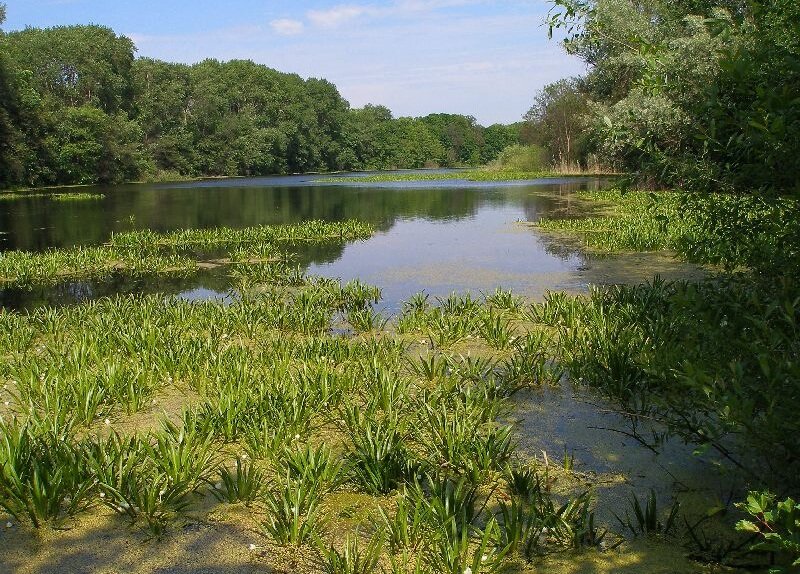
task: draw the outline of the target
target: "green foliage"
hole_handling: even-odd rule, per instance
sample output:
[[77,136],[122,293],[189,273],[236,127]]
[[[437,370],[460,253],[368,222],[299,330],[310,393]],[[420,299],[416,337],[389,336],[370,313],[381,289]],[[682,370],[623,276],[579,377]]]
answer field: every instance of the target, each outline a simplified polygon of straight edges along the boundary
[[536,94],[534,104],[524,117],[525,121],[522,128],[522,137],[526,143],[547,149],[548,165],[571,167],[586,163],[588,153],[587,130],[590,112],[588,99],[577,78],[569,78],[549,84]]
[[800,9],[790,0],[748,3],[726,1],[673,3],[654,0],[638,3],[621,0],[554,0],[549,27],[567,30],[566,49],[592,66],[584,84],[592,105],[593,137],[600,152],[621,169],[651,183],[715,191],[770,189],[786,192],[798,189],[798,135],[800,128],[798,45],[796,30],[800,24]]
[[259,497],[264,486],[265,476],[254,464],[243,461],[241,457],[237,457],[235,471],[225,466],[220,466],[219,471],[219,482],[215,483],[211,493],[220,500],[230,503],[242,502],[249,505]]
[[320,542],[318,546],[319,558],[318,563],[322,571],[326,574],[370,574],[376,571],[382,551],[382,540],[380,536],[375,536],[369,540],[364,548],[360,546],[358,536],[348,536],[342,551],[337,550],[333,545],[326,545]]
[[332,84],[324,80],[282,73],[245,59],[222,62],[210,59],[191,65],[169,63],[147,58],[134,59],[135,48],[131,40],[101,26],[65,26],[45,29],[30,28],[0,36],[0,187],[74,183],[111,183],[141,179],[152,180],[198,176],[245,176],[305,172],[474,165],[493,160],[502,148],[519,141],[516,128],[503,126],[481,127],[471,117],[452,114],[433,114],[423,118],[393,118],[388,108],[370,105],[353,111]]
[[629,510],[626,510],[624,518],[614,514],[621,525],[634,536],[660,534],[667,535],[673,531],[680,506],[677,502],[672,506],[663,522],[661,520],[655,491],[651,489],[644,507],[635,495],[631,497]]
[[798,260],[797,202],[790,200],[772,200],[750,196],[647,194],[618,195],[623,206],[623,217],[553,223],[553,227],[571,230],[586,229],[589,244],[608,249],[672,248],[693,261],[717,263],[732,271],[749,267],[749,275],[737,274],[701,283],[653,281],[639,286],[620,286],[593,291],[588,298],[572,298],[553,294],[532,314],[559,331],[559,360],[572,378],[598,387],[634,413],[657,419],[686,440],[715,450],[742,466],[746,457],[736,455],[720,441],[727,435],[736,434],[758,453],[762,462],[747,465],[754,475],[778,474],[792,481],[800,456],[794,436],[797,431],[795,382],[800,374],[797,369]]
[[57,524],[66,516],[72,516],[89,505],[88,501],[97,483],[95,478],[88,472],[80,451],[64,439],[63,434],[70,431],[66,428],[49,429],[35,420],[30,420],[23,424],[9,425],[0,421],[0,431],[2,438],[0,445],[0,506],[20,521],[26,517],[34,527],[39,528],[49,524]]
[[297,480],[287,479],[279,482],[276,488],[269,488],[263,497],[267,512],[267,517],[262,523],[263,531],[280,544],[298,546],[313,540],[319,527],[319,506],[321,499],[321,493],[316,482],[306,475]]
[[501,151],[496,160],[490,164],[490,169],[498,170],[502,172],[546,172],[550,163],[548,160],[547,154],[543,148],[535,145],[531,145],[525,146],[516,144],[506,148]]
[[772,567],[769,571],[777,573],[790,571],[789,564],[793,567],[800,566],[800,505],[790,498],[780,501],[772,494],[768,492],[749,492],[746,502],[736,505],[751,516],[753,520],[740,520],[735,527],[740,531],[756,534],[760,541],[750,547],[753,551],[777,554],[786,565]]

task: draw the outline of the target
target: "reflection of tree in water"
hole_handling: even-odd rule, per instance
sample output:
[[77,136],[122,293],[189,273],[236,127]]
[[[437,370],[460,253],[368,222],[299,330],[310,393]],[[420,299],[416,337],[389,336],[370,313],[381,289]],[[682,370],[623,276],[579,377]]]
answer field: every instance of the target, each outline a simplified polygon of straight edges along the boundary
[[199,289],[204,289],[224,294],[232,287],[227,268],[221,267],[212,271],[201,271],[186,277],[159,278],[147,277],[131,277],[116,273],[106,279],[83,281],[67,281],[54,286],[26,288],[8,288],[0,289],[0,308],[20,310],[33,308],[45,305],[59,306],[97,298],[128,294],[160,294],[171,295]]
[[351,188],[340,186],[276,187],[192,187],[163,189],[148,185],[130,186],[97,189],[107,195],[103,201],[90,202],[58,203],[42,198],[9,201],[0,206],[0,231],[7,231],[0,249],[42,250],[51,247],[98,244],[106,242],[112,233],[142,228],[163,232],[178,229],[227,226],[238,228],[258,225],[292,223],[314,219],[333,221],[356,219],[372,223],[380,230],[388,230],[400,217],[423,217],[435,219],[465,218],[474,215],[482,200],[477,190],[459,189],[423,189]]
[[317,185],[301,187],[260,187],[256,185],[235,187],[201,185],[180,187],[137,185],[86,188],[88,192],[105,194],[105,200],[86,202],[54,202],[45,197],[3,202],[0,206],[0,231],[10,232],[0,244],[0,249],[42,250],[51,247],[98,244],[107,241],[111,233],[144,228],[162,232],[178,229],[227,226],[234,227],[289,223],[313,219],[332,221],[356,219],[371,223],[381,230],[389,230],[398,218],[418,217],[439,220],[456,220],[474,216],[481,205],[523,204],[530,221],[569,206],[573,191],[602,186],[601,180],[586,178],[572,182],[539,184],[528,186],[406,188],[399,186],[354,187]]

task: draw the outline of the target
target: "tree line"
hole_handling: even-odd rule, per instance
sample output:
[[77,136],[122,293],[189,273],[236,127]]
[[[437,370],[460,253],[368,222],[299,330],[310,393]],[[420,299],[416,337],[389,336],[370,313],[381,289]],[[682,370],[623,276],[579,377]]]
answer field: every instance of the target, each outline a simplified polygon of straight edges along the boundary
[[522,138],[545,147],[556,161],[584,162],[593,154],[619,171],[634,174],[639,183],[708,191],[775,191],[781,193],[800,191],[800,4],[794,0],[554,0],[549,19],[551,30],[558,28],[566,33],[565,49],[587,63],[588,74],[547,86],[539,95],[527,117]]
[[[134,42],[105,27],[92,25],[37,29],[0,33],[0,177],[1,187],[116,182],[169,177],[258,175],[324,171],[480,165],[494,159],[502,149],[519,141],[519,125],[479,126],[474,117],[452,114],[434,114],[419,118],[394,118],[387,107],[371,105],[353,110],[331,82],[321,79],[306,79],[245,60],[222,62],[210,59],[191,65],[135,57]],[[0,5],[0,23],[5,9]]]

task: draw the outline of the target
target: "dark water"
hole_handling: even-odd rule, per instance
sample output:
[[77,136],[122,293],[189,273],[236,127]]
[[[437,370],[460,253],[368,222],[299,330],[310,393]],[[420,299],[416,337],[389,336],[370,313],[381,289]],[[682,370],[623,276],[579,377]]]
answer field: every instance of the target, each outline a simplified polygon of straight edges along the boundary
[[[542,217],[574,213],[574,191],[604,186],[604,181],[593,178],[551,179],[508,183],[451,181],[347,184],[319,183],[320,175],[218,180],[169,184],[137,184],[79,189],[84,192],[105,194],[103,201],[52,202],[46,195],[0,202],[0,250],[41,250],[107,242],[112,233],[147,227],[161,232],[184,228],[233,227],[288,223],[312,219],[335,221],[353,218],[373,223],[379,232],[370,240],[348,245],[309,248],[296,253],[297,259],[311,273],[348,280],[355,278],[383,287],[385,306],[392,310],[413,293],[423,290],[435,296],[457,291],[488,291],[500,286],[530,295],[542,294],[546,289],[576,288],[587,281],[578,275],[587,268],[586,258],[577,250],[564,248],[519,222],[535,221]],[[173,292],[192,299],[227,296],[230,286],[224,270],[178,279],[155,282],[119,277],[103,282],[72,282],[52,288],[35,290],[7,289],[0,291],[0,304],[19,309],[45,303],[62,303],[121,292]]]

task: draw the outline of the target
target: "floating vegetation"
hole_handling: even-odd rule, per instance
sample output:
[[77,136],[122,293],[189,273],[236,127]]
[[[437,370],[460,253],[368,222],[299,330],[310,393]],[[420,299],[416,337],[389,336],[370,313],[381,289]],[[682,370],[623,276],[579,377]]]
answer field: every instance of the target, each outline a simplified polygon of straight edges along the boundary
[[113,234],[110,240],[110,246],[122,249],[139,249],[151,246],[158,246],[174,250],[207,249],[231,250],[246,245],[265,245],[272,244],[293,245],[315,243],[320,244],[336,242],[347,242],[368,239],[374,232],[374,228],[369,224],[353,220],[341,222],[328,222],[313,220],[295,224],[250,227],[242,228],[219,227],[207,229],[191,229],[162,233],[145,230]]
[[268,283],[267,279],[280,279],[286,284],[299,283],[297,271],[284,265],[289,256],[275,246],[279,244],[283,250],[306,243],[320,244],[343,243],[369,238],[374,229],[369,225],[351,221],[336,223],[312,221],[295,225],[263,226],[239,229],[221,228],[210,230],[184,230],[161,234],[150,231],[139,231],[113,235],[108,245],[64,249],[54,249],[42,252],[8,251],[0,253],[0,284],[20,286],[51,285],[70,279],[93,279],[106,277],[116,273],[134,276],[151,275],[185,275],[198,271],[198,252],[211,249],[228,251],[229,257],[220,262],[234,264],[233,275],[239,281],[250,284],[254,282],[253,274],[260,274],[257,282]]
[[74,193],[61,193],[53,194],[49,196],[51,200],[56,201],[68,202],[73,201],[97,201],[105,199],[105,194],[100,194],[84,192],[76,192]]
[[[356,281],[346,284],[309,276],[289,262],[286,248],[304,242],[351,241],[371,234],[369,226],[313,222],[290,227],[117,234],[110,244],[81,252],[86,268],[100,269],[111,253],[137,258],[154,253],[195,263],[194,250],[223,250],[245,293],[232,303],[192,302],[161,296],[119,296],[58,308],[44,307],[21,313],[0,311],[0,382],[4,386],[0,454],[0,506],[26,528],[41,528],[92,515],[103,505],[158,538],[199,511],[210,496],[233,506],[258,526],[265,543],[285,546],[327,570],[360,572],[390,563],[395,571],[498,572],[510,565],[561,552],[602,551],[621,541],[595,518],[596,499],[566,448],[563,465],[542,465],[520,456],[510,415],[511,397],[522,389],[558,383],[564,375],[603,391],[636,420],[657,420],[667,431],[703,448],[714,449],[751,473],[726,437],[741,435],[777,477],[772,457],[778,451],[788,484],[797,474],[797,323],[800,301],[788,280],[771,290],[739,280],[700,284],[653,282],[642,286],[596,289],[587,298],[553,294],[533,305],[501,289],[483,296],[411,297],[398,317],[388,318],[375,311],[381,290]],[[677,508],[663,517],[653,498],[642,503],[635,495],[619,521],[631,534],[671,534],[679,521]],[[787,554],[795,532],[784,526],[775,551]],[[40,276],[20,271],[20,281],[35,281],[64,269],[55,262]],[[771,499],[747,509],[758,520],[776,504]],[[786,502],[777,517],[796,516]],[[185,397],[173,403],[163,401],[170,394]],[[365,526],[371,538],[358,537]]]
[[55,249],[42,252],[8,251],[0,253],[0,284],[28,287],[36,285],[50,285],[70,279],[101,278],[116,273],[121,273],[133,276],[144,275],[182,275],[194,272],[197,268],[197,262],[184,256],[173,253],[160,252],[154,249],[130,250],[120,250],[110,246],[98,246],[94,247],[78,247],[70,249]]
[[336,177],[327,178],[316,180],[321,183],[377,183],[400,182],[431,181],[499,181],[532,180],[546,178],[557,178],[565,175],[552,172],[527,172],[474,169],[472,170],[461,170],[446,172],[391,173],[358,176]]
[[[210,497],[243,508],[259,525],[266,542],[296,548],[324,568],[361,572],[379,563],[418,560],[446,571],[495,571],[505,563],[504,520],[494,511],[504,491],[497,487],[514,451],[513,426],[500,419],[509,409],[501,363],[528,347],[493,348],[483,337],[485,318],[502,317],[516,328],[525,321],[525,305],[511,305],[505,296],[486,299],[452,296],[431,307],[412,305],[421,330],[449,329],[455,315],[467,314],[465,337],[482,342],[484,354],[464,356],[444,349],[433,354],[437,366],[425,370],[410,351],[417,334],[393,334],[393,327],[364,318],[369,329],[361,334],[334,335],[332,329],[343,313],[370,312],[381,293],[373,286],[305,277],[302,285],[256,291],[228,305],[210,301],[196,303],[160,296],[116,296],[59,308],[44,307],[22,313],[0,312],[0,338],[5,344],[0,359],[0,380],[6,385],[0,458],[0,505],[25,527],[42,528],[96,513],[99,506],[107,507],[155,537],[161,537]],[[348,524],[334,500],[355,494],[375,505],[367,523],[373,535],[366,543]],[[162,396],[178,391],[195,399],[165,406],[169,418],[160,417]],[[330,536],[336,528],[346,528],[347,537]],[[554,498],[550,508],[556,513],[563,505]],[[530,485],[545,482],[529,476]],[[572,488],[568,475],[563,486]]]

